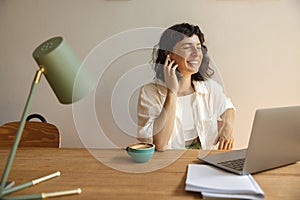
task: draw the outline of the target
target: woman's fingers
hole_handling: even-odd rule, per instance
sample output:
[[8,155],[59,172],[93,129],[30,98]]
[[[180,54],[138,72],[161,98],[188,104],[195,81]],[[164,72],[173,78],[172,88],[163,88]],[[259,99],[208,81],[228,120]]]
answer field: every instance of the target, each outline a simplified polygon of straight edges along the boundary
[[168,62],[168,57],[165,62],[165,63],[164,67],[165,65],[164,70],[166,73],[166,75],[170,76],[171,74],[172,66],[173,66],[175,61],[173,59],[169,64],[170,58]]
[[231,150],[233,147],[234,140],[232,139],[230,139],[220,138],[219,145],[218,149],[223,150]]
[[176,69],[178,68],[178,64],[174,65],[171,69],[171,72],[174,77],[176,74]]
[[168,54],[167,57],[165,60],[164,66],[166,67],[167,66],[169,61],[170,61],[170,58]]

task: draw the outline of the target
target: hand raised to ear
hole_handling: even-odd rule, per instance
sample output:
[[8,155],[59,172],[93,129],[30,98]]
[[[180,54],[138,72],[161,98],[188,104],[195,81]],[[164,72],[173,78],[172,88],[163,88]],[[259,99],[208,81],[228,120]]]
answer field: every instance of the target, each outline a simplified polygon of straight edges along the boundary
[[164,64],[164,77],[166,85],[169,90],[176,95],[177,95],[178,89],[178,82],[176,74],[176,70],[178,66],[178,64],[175,64],[175,61],[171,59],[169,55],[168,54]]

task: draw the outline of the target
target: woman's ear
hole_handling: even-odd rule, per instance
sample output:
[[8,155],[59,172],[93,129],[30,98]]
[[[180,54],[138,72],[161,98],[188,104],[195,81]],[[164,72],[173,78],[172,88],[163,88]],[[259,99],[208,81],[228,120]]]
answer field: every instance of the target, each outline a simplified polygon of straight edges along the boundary
[[174,54],[171,52],[168,54],[171,60],[173,60],[173,58]]
[[169,57],[171,60],[171,52],[167,51],[164,51],[165,56]]
[[166,56],[170,54],[170,52],[165,50],[164,53]]
[[164,52],[167,57],[168,55],[171,60],[172,60],[173,54],[172,52],[168,51],[164,51]]

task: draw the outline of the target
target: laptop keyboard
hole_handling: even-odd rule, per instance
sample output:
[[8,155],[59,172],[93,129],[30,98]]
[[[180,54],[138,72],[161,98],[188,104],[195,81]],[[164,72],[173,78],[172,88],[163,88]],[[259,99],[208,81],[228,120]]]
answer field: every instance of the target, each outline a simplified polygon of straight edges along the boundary
[[222,161],[224,162],[219,162],[218,164],[231,168],[237,170],[243,170],[243,166],[245,161],[245,158],[241,158],[241,159],[232,160]]

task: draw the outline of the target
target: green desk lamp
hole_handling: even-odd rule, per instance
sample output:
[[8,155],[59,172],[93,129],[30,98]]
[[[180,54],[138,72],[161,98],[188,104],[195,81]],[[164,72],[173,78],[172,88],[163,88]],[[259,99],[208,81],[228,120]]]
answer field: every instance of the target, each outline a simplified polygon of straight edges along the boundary
[[69,104],[79,100],[93,90],[95,83],[89,74],[84,69],[80,68],[81,64],[80,60],[66,43],[62,37],[54,37],[44,42],[35,49],[33,56],[39,66],[39,70],[36,72],[24,110],[21,118],[19,127],[4,170],[1,181],[0,194],[0,199],[38,199],[57,196],[74,194],[78,194],[82,191],[80,188],[73,190],[63,191],[50,193],[46,193],[6,197],[5,196],[11,193],[60,175],[60,171],[55,173],[11,188],[5,188],[6,183],[22,134],[33,96],[42,74],[44,74],[52,89],[61,103],[65,104]]

